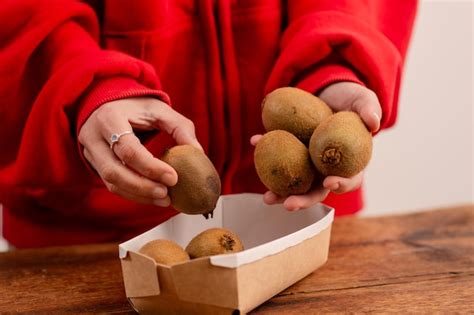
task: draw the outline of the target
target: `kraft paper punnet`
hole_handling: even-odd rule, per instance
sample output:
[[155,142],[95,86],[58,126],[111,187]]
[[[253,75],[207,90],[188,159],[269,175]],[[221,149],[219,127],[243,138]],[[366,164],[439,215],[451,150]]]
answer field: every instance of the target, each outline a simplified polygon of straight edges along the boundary
[[[180,214],[150,230],[118,246],[121,261],[126,294],[133,307],[140,313],[155,313],[178,314],[186,313],[207,314],[236,314],[248,312],[315,270],[326,262],[329,248],[330,232],[335,210],[320,204],[304,210],[290,212],[284,209],[282,205],[265,205],[260,194],[240,194],[221,197],[214,212],[214,218],[207,220],[202,216]],[[138,253],[139,248],[149,241],[156,239],[167,239],[175,241],[184,248],[192,238],[204,230],[214,227],[226,227],[240,236],[246,250],[238,253],[199,258],[171,266],[158,264],[146,256]]]

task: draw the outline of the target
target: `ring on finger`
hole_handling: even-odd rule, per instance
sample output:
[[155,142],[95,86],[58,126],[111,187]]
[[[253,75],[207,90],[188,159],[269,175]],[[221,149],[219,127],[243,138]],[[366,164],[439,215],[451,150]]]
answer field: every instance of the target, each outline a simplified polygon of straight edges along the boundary
[[110,138],[110,149],[113,150],[113,148],[114,144],[118,142],[122,136],[130,134],[133,134],[133,131],[124,131],[124,132],[116,134],[117,133],[113,133]]

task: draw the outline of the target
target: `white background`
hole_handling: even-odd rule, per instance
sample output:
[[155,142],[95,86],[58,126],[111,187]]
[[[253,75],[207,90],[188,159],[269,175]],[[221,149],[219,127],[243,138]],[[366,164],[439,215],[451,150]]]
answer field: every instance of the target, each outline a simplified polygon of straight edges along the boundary
[[[473,143],[473,54],[473,16],[474,6],[472,1],[442,0],[444,1],[421,1],[411,45],[408,54],[401,94],[398,122],[395,127],[378,135],[375,140],[373,157],[366,174],[366,208],[362,211],[361,215],[380,215],[430,209],[448,205],[472,203],[474,194],[473,181],[474,176],[473,163],[474,152]],[[0,251],[3,244],[0,238]]]
[[472,1],[421,1],[410,48],[408,54],[401,94],[398,122],[393,128],[379,134],[375,140],[373,157],[366,174],[366,207],[362,215],[378,215],[419,210],[454,204],[472,203],[474,194],[473,183],[473,119],[473,16],[474,6]]

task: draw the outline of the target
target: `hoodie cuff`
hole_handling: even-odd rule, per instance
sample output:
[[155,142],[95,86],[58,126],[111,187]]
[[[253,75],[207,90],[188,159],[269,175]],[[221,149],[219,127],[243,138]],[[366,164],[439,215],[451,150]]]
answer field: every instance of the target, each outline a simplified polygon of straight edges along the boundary
[[76,124],[76,134],[78,134],[83,125],[92,113],[98,108],[105,103],[121,99],[144,96],[154,97],[170,105],[170,100],[168,95],[162,91],[148,88],[140,84],[132,78],[124,77],[119,77],[117,78],[110,78],[101,80],[92,86],[89,91],[82,100],[79,107]]
[[317,68],[315,71],[314,71],[302,78],[295,86],[299,88],[307,91],[315,95],[317,95],[325,88],[331,84],[338,82],[353,82],[365,86],[365,85],[350,68],[337,64],[327,64]]

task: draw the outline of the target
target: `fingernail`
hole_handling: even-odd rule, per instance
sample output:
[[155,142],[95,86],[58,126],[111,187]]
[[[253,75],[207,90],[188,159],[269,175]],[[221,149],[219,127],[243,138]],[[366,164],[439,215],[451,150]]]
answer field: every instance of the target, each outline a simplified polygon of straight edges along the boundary
[[292,210],[290,211],[298,211],[302,209],[298,207],[296,208],[295,208]]
[[373,114],[377,119],[379,122],[381,120],[380,116],[375,112],[373,112]]
[[340,186],[340,184],[338,183],[336,183],[332,185],[329,187],[329,190],[334,191],[338,190]]
[[166,197],[167,193],[166,188],[160,187],[158,187],[154,189],[153,194],[154,197],[160,199],[158,198],[162,198]]
[[376,118],[378,123],[377,125],[372,132],[377,132],[380,128],[381,118],[375,111],[373,114]]
[[157,199],[153,201],[154,205],[162,207],[166,207],[170,205],[170,203],[168,199]]
[[173,186],[175,184],[174,180],[174,176],[170,173],[166,173],[161,176],[160,181],[164,184],[168,186]]

